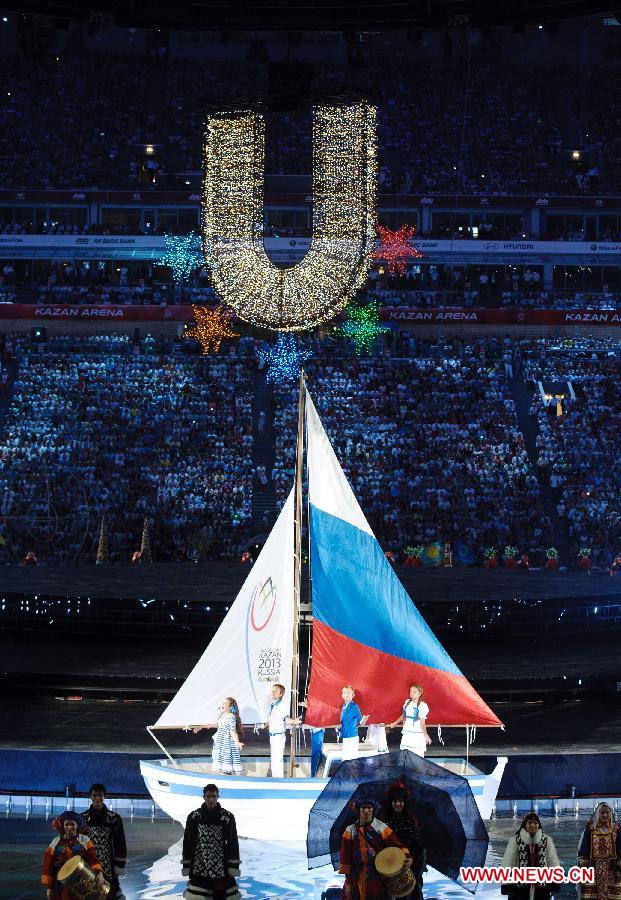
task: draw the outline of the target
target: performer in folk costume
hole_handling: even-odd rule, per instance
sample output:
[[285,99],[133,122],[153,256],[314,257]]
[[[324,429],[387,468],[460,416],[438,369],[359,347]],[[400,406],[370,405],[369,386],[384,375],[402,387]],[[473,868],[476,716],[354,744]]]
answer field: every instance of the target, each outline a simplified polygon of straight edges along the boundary
[[342,741],[342,761],[357,758],[359,749],[359,736],[358,727],[366,724],[368,716],[363,716],[359,707],[354,701],[355,692],[351,684],[342,688],[343,705],[341,710],[339,727]]
[[375,817],[376,802],[367,798],[362,798],[355,803],[357,815],[356,821],[345,829],[341,839],[339,872],[345,875],[344,895],[347,900],[386,900],[390,897],[375,867],[375,858],[380,851],[387,847],[399,847],[407,856],[403,867],[411,867],[412,862],[408,849],[398,838],[388,825]]
[[45,853],[42,870],[42,884],[46,887],[48,900],[75,900],[74,895],[58,881],[58,873],[62,866],[74,856],[81,856],[85,861],[97,874],[97,880],[99,885],[103,884],[103,876],[102,867],[98,860],[93,842],[83,833],[86,829],[86,823],[80,814],[70,811],[66,811],[58,816],[52,823],[53,829],[60,833],[50,844]]
[[[552,837],[543,832],[541,822],[537,814],[530,812],[524,818],[515,835],[510,838],[501,863],[502,867],[531,867],[538,868],[559,866],[561,865]],[[541,883],[537,884],[508,884],[502,886],[501,892],[507,895],[513,900],[549,900],[554,886]]]
[[110,884],[109,900],[124,900],[124,895],[119,884],[119,877],[124,874],[127,855],[126,843],[122,817],[105,805],[106,789],[103,784],[98,783],[92,785],[89,792],[91,801],[90,807],[82,814],[88,827],[88,835],[94,845],[99,862],[101,863],[104,877]]
[[[212,771],[226,774],[243,775],[240,753],[244,745],[241,741],[242,733],[242,725],[238,705],[234,698],[226,697],[220,707],[217,730],[213,736],[212,765]],[[193,728],[194,733],[200,732],[202,728]]]
[[611,807],[605,803],[600,803],[596,808],[592,817],[584,828],[578,848],[578,864],[584,866],[593,866],[595,870],[595,884],[580,885],[580,900],[621,900],[621,834]]
[[214,784],[207,784],[203,791],[204,802],[200,808],[191,812],[187,819],[183,838],[182,875],[189,878],[189,883],[183,895],[188,900],[241,900],[235,879],[240,873],[239,847],[235,819],[231,813],[220,806],[218,787]]
[[409,696],[403,704],[401,716],[392,723],[391,728],[403,724],[403,729],[400,750],[408,750],[424,758],[426,748],[431,742],[431,738],[426,729],[426,720],[429,714],[429,706],[422,700],[423,694],[423,686],[415,684],[410,687]]
[[387,799],[380,811],[380,817],[392,830],[400,841],[408,848],[412,861],[412,869],[416,879],[416,884],[413,892],[409,895],[412,900],[423,900],[422,888],[423,884],[423,873],[427,871],[426,866],[426,851],[420,826],[409,807],[409,792],[403,784],[397,783],[390,786]]

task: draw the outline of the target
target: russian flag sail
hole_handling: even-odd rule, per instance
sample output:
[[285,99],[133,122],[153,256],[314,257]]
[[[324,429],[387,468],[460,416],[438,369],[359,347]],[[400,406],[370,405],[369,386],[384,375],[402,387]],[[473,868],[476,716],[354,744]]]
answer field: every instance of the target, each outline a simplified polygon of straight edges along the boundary
[[313,649],[307,720],[312,725],[329,725],[338,722],[341,686],[350,684],[355,688],[357,701],[372,723],[389,723],[398,717],[411,684],[422,684],[430,711],[428,724],[498,726],[502,723],[469,683],[431,631],[406,592],[372,532],[337,459],[311,399],[306,392],[306,412],[313,620]]

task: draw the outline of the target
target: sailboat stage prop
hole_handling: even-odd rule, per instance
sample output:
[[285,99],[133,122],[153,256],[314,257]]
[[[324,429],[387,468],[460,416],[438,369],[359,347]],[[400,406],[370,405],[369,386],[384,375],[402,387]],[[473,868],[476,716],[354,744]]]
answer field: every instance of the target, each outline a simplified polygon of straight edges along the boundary
[[[503,727],[501,722],[484,702],[439,643],[408,596],[374,536],[342,470],[301,375],[296,481],[262,550],[220,628],[175,697],[149,731],[166,758],[140,761],[141,774],[153,799],[171,817],[181,822],[201,803],[203,786],[210,781],[218,786],[223,805],[234,813],[240,836],[264,839],[268,825],[271,840],[306,840],[308,813],[329,779],[309,776],[308,758],[295,757],[299,728],[292,731],[289,778],[267,778],[269,757],[245,756],[242,777],[211,772],[211,756],[172,758],[156,733],[168,729],[214,727],[223,697],[235,696],[244,726],[258,726],[266,722],[271,684],[283,683],[293,719],[298,717],[298,645],[301,557],[303,450],[306,436],[313,621],[313,648],[306,723],[315,726],[333,726],[339,721],[341,688],[353,683],[357,701],[372,724],[394,721],[412,683],[422,683],[431,712],[427,725],[465,727]],[[461,759],[433,760],[467,776],[483,818],[490,815],[507,758],[501,756],[493,773],[486,776]]]

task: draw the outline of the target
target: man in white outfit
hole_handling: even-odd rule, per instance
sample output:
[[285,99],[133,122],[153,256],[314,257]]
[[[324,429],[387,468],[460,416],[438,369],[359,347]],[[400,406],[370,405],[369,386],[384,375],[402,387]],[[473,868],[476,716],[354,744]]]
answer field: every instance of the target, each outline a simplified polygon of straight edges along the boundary
[[271,776],[277,778],[284,778],[284,751],[286,739],[286,729],[288,725],[300,723],[300,719],[293,720],[288,714],[287,707],[284,702],[285,688],[282,684],[276,683],[271,687],[271,701],[268,708],[268,721],[265,726],[269,729],[271,764]]

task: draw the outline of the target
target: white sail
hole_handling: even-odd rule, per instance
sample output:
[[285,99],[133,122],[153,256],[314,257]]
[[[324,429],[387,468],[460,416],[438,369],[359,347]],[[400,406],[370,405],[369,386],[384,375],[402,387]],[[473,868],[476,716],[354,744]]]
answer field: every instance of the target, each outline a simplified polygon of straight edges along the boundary
[[243,724],[264,723],[272,683],[279,682],[285,686],[287,703],[291,688],[293,638],[294,494],[292,490],[262,550],[239,593],[216,634],[181,688],[153,727],[158,728],[183,728],[216,724],[223,698],[231,696],[237,700]]

